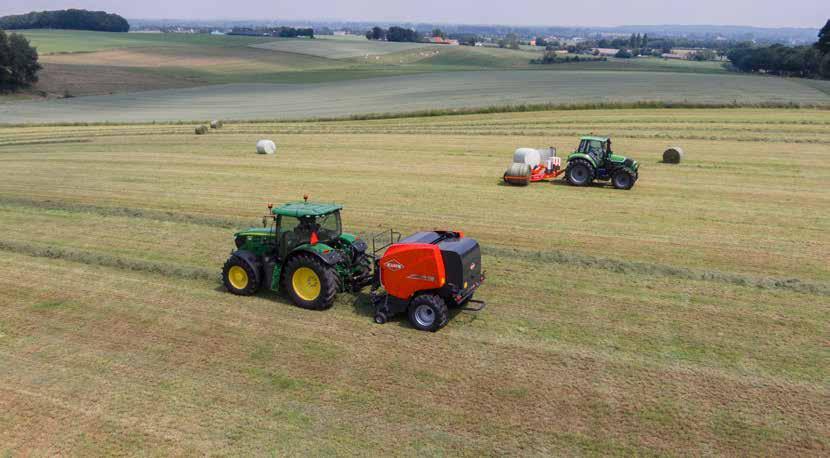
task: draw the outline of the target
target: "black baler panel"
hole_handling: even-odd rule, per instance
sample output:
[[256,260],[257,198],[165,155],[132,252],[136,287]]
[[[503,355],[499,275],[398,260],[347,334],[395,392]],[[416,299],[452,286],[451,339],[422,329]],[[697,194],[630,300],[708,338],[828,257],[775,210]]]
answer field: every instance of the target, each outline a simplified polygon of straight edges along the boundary
[[437,244],[441,250],[447,277],[447,282],[455,285],[460,289],[464,289],[464,283],[467,282],[469,286],[479,281],[481,277],[481,258],[479,245],[475,240],[467,238],[460,239],[449,239]]

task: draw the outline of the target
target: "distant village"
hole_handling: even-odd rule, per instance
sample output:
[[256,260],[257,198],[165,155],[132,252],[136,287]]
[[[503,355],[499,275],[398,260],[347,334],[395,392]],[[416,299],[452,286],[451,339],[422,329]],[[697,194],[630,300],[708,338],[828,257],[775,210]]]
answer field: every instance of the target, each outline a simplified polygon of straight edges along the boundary
[[746,34],[745,39],[715,34],[667,36],[661,35],[650,36],[646,33],[633,33],[576,29],[561,34],[539,33],[531,29],[496,26],[453,26],[446,32],[439,28],[432,28],[391,26],[387,29],[376,26],[365,26],[333,27],[309,24],[300,27],[286,26],[217,26],[201,25],[197,26],[144,24],[132,30],[142,33],[175,33],[254,36],[311,39],[323,37],[346,39],[389,41],[420,42],[438,45],[486,47],[533,51],[545,51],[545,59],[539,59],[539,63],[552,63],[559,59],[603,60],[609,58],[624,59],[642,57],[653,57],[675,60],[710,61],[725,61],[729,50],[743,43],[758,44],[757,40]]

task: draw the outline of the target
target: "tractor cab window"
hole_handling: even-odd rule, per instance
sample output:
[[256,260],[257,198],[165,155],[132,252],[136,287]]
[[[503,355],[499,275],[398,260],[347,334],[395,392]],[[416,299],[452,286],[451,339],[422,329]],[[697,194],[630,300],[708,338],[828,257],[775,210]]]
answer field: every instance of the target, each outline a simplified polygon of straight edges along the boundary
[[590,141],[588,145],[588,149],[590,154],[597,155],[597,156],[602,154],[603,150],[604,150],[602,142],[596,141]]
[[338,238],[341,234],[340,215],[338,211],[334,213],[331,213],[318,218],[317,222],[318,228],[318,237],[322,240],[332,240]]
[[298,218],[287,216],[280,215],[277,222],[278,230],[280,233],[292,231],[298,226],[300,222]]

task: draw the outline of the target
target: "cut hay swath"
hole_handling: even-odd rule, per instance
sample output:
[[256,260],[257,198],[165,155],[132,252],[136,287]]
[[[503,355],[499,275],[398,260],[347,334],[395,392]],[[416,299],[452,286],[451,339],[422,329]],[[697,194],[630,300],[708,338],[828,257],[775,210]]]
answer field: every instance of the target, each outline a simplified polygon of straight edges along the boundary
[[678,164],[681,162],[683,155],[683,149],[679,147],[669,147],[663,154],[663,162],[670,164]]

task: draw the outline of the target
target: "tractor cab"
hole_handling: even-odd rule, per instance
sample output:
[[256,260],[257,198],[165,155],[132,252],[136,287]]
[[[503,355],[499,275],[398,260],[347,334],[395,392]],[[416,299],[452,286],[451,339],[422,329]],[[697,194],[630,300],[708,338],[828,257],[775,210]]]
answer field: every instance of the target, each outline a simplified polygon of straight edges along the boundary
[[271,209],[274,227],[273,232],[276,236],[279,247],[279,257],[284,259],[286,255],[299,246],[306,244],[316,245],[318,243],[331,244],[338,240],[342,234],[340,211],[343,206],[328,204],[321,204],[301,202],[287,204]]
[[606,137],[583,137],[580,142],[579,146],[575,152],[592,156],[595,160],[602,161],[604,160],[610,151],[611,139]]

